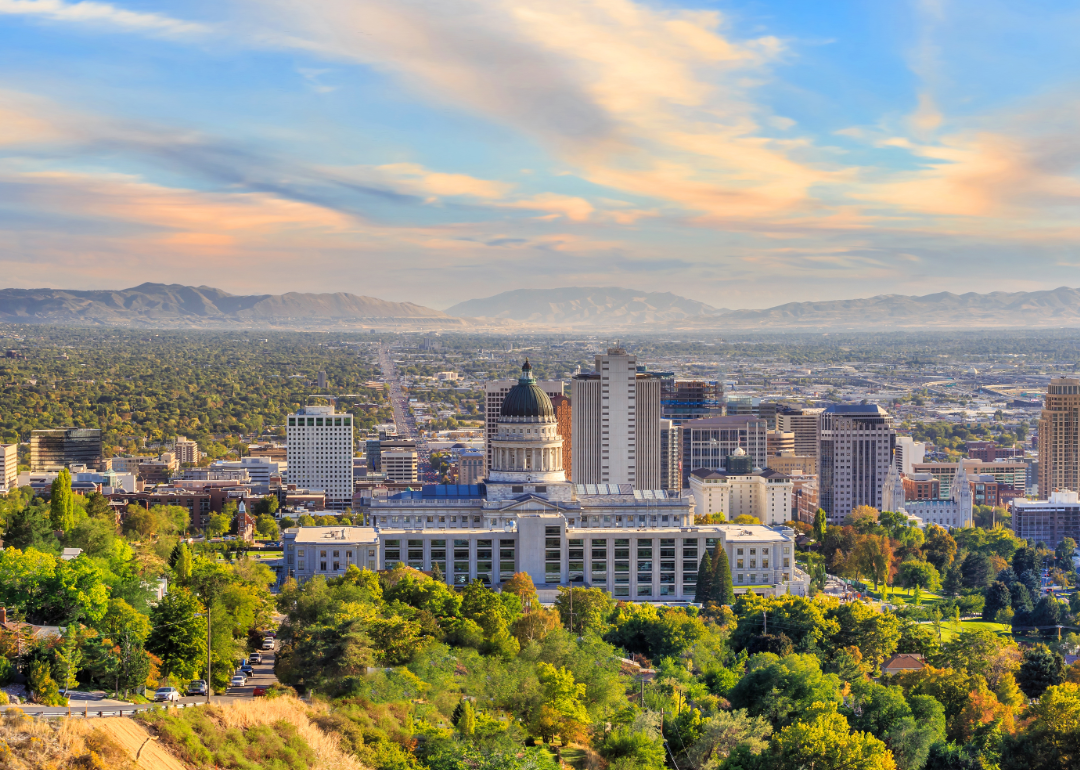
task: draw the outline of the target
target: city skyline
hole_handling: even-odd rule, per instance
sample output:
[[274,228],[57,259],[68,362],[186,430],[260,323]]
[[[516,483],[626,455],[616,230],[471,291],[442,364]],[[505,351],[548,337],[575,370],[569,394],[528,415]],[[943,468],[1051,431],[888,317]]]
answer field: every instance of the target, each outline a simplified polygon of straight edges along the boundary
[[970,2],[855,3],[824,9],[797,3],[583,0],[552,4],[487,0],[440,2],[241,0],[226,2],[0,0],[0,258],[10,287],[114,288],[150,280],[185,283],[192,274],[232,292],[341,291],[438,307],[519,287],[618,285],[670,291],[720,307],[768,307],[791,301],[955,291],[1035,290],[1077,284],[1076,233],[1068,218],[1078,192],[1075,87],[1069,80],[1078,15],[1064,2],[1040,2],[1037,8]]

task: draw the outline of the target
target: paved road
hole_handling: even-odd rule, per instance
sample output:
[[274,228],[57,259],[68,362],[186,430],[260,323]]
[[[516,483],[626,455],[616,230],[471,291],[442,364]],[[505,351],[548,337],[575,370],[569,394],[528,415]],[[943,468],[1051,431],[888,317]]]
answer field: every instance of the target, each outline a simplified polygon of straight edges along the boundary
[[394,414],[394,420],[398,434],[404,438],[415,439],[417,443],[418,465],[418,475],[422,482],[432,484],[438,481],[430,463],[430,449],[426,441],[419,437],[419,433],[414,416],[408,406],[408,401],[403,392],[388,347],[381,347],[379,357],[383,378],[387,385]]
[[[163,706],[167,704],[134,704],[104,698],[104,693],[73,693],[69,700],[70,708],[27,705],[17,706],[28,714],[48,716],[65,716],[69,713],[76,717],[85,713],[95,714],[100,711],[106,716],[114,716]],[[244,687],[229,688],[225,694],[212,696],[212,704],[227,704],[253,698],[253,690],[258,686],[267,687],[278,681],[273,671],[276,653],[264,650],[262,663],[253,666],[254,674]],[[184,696],[178,703],[195,705],[205,703],[205,696]],[[175,706],[174,702],[168,704],[169,708]],[[1,711],[10,707],[0,707]]]

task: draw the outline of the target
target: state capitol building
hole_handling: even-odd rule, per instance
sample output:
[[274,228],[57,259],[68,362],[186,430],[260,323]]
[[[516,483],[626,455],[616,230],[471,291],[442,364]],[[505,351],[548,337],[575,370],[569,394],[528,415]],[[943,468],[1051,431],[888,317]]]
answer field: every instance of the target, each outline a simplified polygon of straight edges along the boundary
[[726,549],[736,592],[808,594],[810,577],[794,564],[794,531],[782,526],[744,525],[693,525],[692,499],[654,490],[636,490],[629,484],[573,484],[565,479],[562,444],[551,399],[536,383],[527,360],[518,383],[504,397],[491,447],[491,466],[485,483],[474,485],[433,485],[372,500],[369,511],[370,527],[302,527],[284,531],[284,568],[280,574],[303,581],[319,575],[335,577],[352,564],[371,569],[387,569],[399,562],[429,572],[438,565],[448,584],[462,587],[475,579],[496,587],[517,572],[529,573],[543,601],[553,601],[559,586],[601,587],[618,600],[693,601],[699,559],[719,543]]

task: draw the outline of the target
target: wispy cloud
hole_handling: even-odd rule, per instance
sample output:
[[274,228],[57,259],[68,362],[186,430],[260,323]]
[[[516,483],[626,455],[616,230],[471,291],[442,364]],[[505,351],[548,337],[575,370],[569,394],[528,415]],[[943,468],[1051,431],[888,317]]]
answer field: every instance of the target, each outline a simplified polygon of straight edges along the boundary
[[60,0],[0,0],[0,15],[12,15],[43,18],[49,20],[76,24],[95,25],[116,30],[180,36],[202,34],[208,32],[208,27],[199,23],[181,20],[160,14],[131,11],[106,3],[88,1],[71,3]]

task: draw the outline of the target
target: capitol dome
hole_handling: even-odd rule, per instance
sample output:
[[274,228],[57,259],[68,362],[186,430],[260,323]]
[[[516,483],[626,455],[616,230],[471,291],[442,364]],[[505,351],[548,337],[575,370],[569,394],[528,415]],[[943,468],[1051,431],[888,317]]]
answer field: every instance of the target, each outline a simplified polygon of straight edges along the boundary
[[549,396],[538,386],[531,374],[531,366],[527,358],[522,367],[522,375],[519,379],[518,384],[512,387],[503,400],[500,411],[500,418],[531,420],[542,419],[549,420],[555,420],[555,411]]

